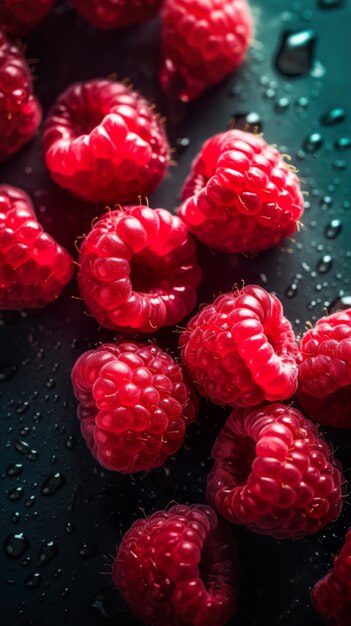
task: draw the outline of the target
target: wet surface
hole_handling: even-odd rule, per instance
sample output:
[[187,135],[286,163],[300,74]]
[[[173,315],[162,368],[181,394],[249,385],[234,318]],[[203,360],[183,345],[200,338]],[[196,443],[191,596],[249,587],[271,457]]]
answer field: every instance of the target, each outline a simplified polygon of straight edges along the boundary
[[[283,0],[255,1],[256,35],[246,63],[232,77],[188,107],[163,99],[157,80],[159,22],[119,32],[101,33],[86,25],[64,4],[26,39],[27,57],[34,60],[37,93],[46,113],[58,94],[74,80],[113,75],[127,78],[168,117],[167,127],[177,164],[149,203],[174,210],[191,161],[206,137],[234,126],[264,133],[265,138],[291,157],[299,170],[306,197],[304,227],[293,240],[253,258],[221,254],[199,245],[199,258],[205,273],[198,302],[209,302],[213,296],[242,282],[257,283],[278,294],[298,334],[309,320],[313,322],[325,312],[351,306],[351,208],[350,185],[351,147],[350,75],[344,54],[351,26],[351,5],[339,0],[309,0],[287,3]],[[174,502],[205,502],[204,486],[210,465],[210,447],[228,411],[203,402],[198,424],[191,429],[184,448],[162,468],[145,475],[124,476],[104,471],[94,462],[81,438],[69,377],[72,365],[84,350],[113,337],[85,313],[73,280],[58,302],[39,312],[5,312],[0,319],[0,371],[2,495],[1,520],[1,576],[4,589],[2,611],[4,626],[43,626],[63,624],[138,626],[111,585],[110,572],[116,544],[134,519]],[[241,528],[232,530],[239,537],[242,568],[238,613],[230,623],[234,626],[321,626],[321,622],[309,605],[310,586],[327,571],[351,521],[350,508],[347,499],[340,521],[319,534],[301,541],[279,542],[250,533]],[[89,230],[92,219],[101,213],[101,208],[81,202],[51,182],[44,166],[39,137],[0,167],[0,182],[18,185],[31,194],[41,224],[76,256],[74,239]],[[304,70],[297,76],[286,75],[277,60],[285,33],[305,33]],[[347,432],[323,429],[350,477],[351,435]],[[157,334],[157,341],[177,354],[177,333],[163,330]],[[289,45],[289,63],[301,67],[302,45],[296,47],[298,59]]]

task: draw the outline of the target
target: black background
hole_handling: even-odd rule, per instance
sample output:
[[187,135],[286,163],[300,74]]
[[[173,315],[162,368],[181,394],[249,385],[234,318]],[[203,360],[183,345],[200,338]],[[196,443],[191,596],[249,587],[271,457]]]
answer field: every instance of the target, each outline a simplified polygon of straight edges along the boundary
[[[334,144],[341,137],[349,137],[351,77],[347,52],[351,27],[351,9],[345,2],[335,2],[336,8],[322,9],[317,0],[288,3],[284,0],[257,0],[254,6],[255,37],[246,63],[229,79],[186,108],[162,97],[157,83],[159,21],[122,31],[98,32],[84,22],[65,4],[60,4],[25,40],[27,58],[34,59],[35,88],[46,112],[60,92],[73,81],[112,75],[128,79],[168,117],[167,129],[174,148],[179,138],[189,137],[191,145],[182,153],[173,154],[177,162],[149,204],[174,210],[185,175],[204,138],[226,129],[230,118],[254,112],[259,115],[265,138],[290,155],[300,171],[306,196],[305,228],[282,248],[265,252],[254,258],[234,257],[198,247],[204,274],[198,302],[209,302],[214,294],[231,289],[236,282],[257,283],[278,294],[297,333],[303,331],[306,321],[316,320],[339,296],[350,296],[350,151],[338,151]],[[125,476],[102,471],[81,440],[69,375],[73,364],[82,351],[114,336],[85,314],[83,302],[71,298],[79,293],[73,280],[59,300],[42,311],[28,313],[4,312],[0,322],[1,341],[0,366],[2,500],[1,511],[2,542],[12,533],[24,533],[30,546],[17,561],[1,554],[2,623],[41,626],[65,624],[137,626],[113,586],[109,574],[116,544],[135,518],[177,502],[205,502],[204,489],[213,441],[227,411],[203,402],[198,424],[190,430],[185,447],[163,467],[147,475]],[[239,538],[242,569],[238,612],[230,623],[239,626],[316,626],[322,624],[309,606],[311,585],[327,571],[350,523],[350,508],[347,500],[339,523],[303,541],[278,541],[260,537],[241,528],[232,530]],[[14,184],[30,192],[42,225],[74,254],[74,238],[89,230],[91,220],[102,212],[98,207],[81,202],[51,182],[44,166],[39,135],[17,155],[0,166],[0,182]],[[274,63],[283,32],[311,28],[316,36],[310,71],[294,79],[279,74]],[[351,439],[348,432],[330,430],[327,434],[348,476],[351,463]],[[345,107],[346,120],[329,127],[320,124],[321,115],[332,107]],[[59,471],[65,482],[51,497],[41,493],[43,481]],[[161,347],[171,346],[176,356],[178,334],[163,330],[156,335]],[[321,132],[323,143],[314,154],[303,149],[305,138],[313,132]],[[52,541],[58,550],[49,563],[40,565],[40,551],[44,543]],[[339,218],[342,231],[332,240],[324,233],[329,221]],[[15,462],[24,465],[20,476],[8,476],[7,467]],[[11,499],[11,490],[21,487],[18,502]],[[28,588],[28,579],[36,582],[36,588]]]

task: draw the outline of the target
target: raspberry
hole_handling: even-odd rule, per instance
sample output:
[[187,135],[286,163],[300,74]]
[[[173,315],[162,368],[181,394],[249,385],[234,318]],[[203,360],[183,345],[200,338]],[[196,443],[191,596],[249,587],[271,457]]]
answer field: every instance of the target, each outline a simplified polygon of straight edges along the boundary
[[138,23],[142,23],[155,17],[160,8],[163,0],[117,0],[86,0],[72,0],[76,9],[85,19],[98,28],[105,29],[110,29],[130,26]]
[[221,295],[212,304],[207,306],[189,322],[187,327],[180,337],[181,357],[196,384],[200,394],[211,399],[216,404],[224,405],[255,406],[266,400],[274,401],[289,398],[294,394],[297,384],[298,369],[296,361],[298,351],[293,331],[289,322],[283,315],[282,305],[278,299],[259,286],[248,286],[236,292]]
[[214,511],[205,505],[175,505],[167,511],[156,512],[148,519],[140,519],[135,522],[123,537],[113,564],[112,575],[114,584],[118,587],[123,597],[137,617],[154,626],[224,626],[235,610],[237,598],[237,573],[238,567],[235,546],[230,545],[230,534],[223,521],[219,522]]
[[346,535],[344,546],[339,554],[335,558],[332,570],[323,578],[317,582],[312,591],[312,601],[316,610],[322,617],[325,622],[333,626],[350,626],[351,622],[351,528]]
[[37,221],[30,199],[24,191],[7,185],[0,185],[0,309],[6,309],[39,308],[56,299],[73,274],[73,265],[72,260],[66,250],[56,243],[54,239],[46,233]]
[[194,241],[188,236],[186,227],[180,219],[163,209],[153,210],[145,206],[133,206],[120,211],[113,211],[104,215],[93,227],[81,246],[79,275],[78,280],[81,294],[89,310],[102,325],[108,328],[129,331],[153,332],[165,325],[170,326],[182,320],[196,305],[196,290],[201,278],[201,272],[196,260]]
[[127,473],[150,470],[163,464],[169,456],[177,452],[183,443],[187,425],[195,419],[197,412],[197,399],[195,393],[188,384],[181,368],[171,356],[155,345],[135,343],[121,343],[119,344],[105,344],[80,356],[72,369],[72,380],[75,396],[79,400],[78,415],[81,421],[81,431],[93,455],[102,465],[108,469]]
[[98,79],[72,85],[58,99],[46,121],[44,132],[44,144],[46,163],[55,182],[86,200],[101,202],[113,202],[124,203],[137,200],[139,196],[147,196],[156,188],[164,175],[169,161],[169,148],[162,123],[145,100],[136,92],[132,91],[125,85],[114,81]]
[[303,200],[298,179],[282,159],[278,150],[269,145],[259,136],[237,130],[231,130],[214,136],[205,142],[200,152],[193,162],[192,170],[185,183],[182,193],[183,203],[179,210],[179,214],[196,237],[211,247],[230,253],[255,252],[272,247],[295,232],[300,218],[303,212]]
[[44,18],[51,8],[54,0],[1,0],[0,5],[0,20],[1,28],[7,33],[13,36],[22,36],[28,32],[38,23]]
[[33,137],[41,121],[41,108],[38,100],[33,94],[33,87],[29,68],[19,49],[8,41],[0,30],[0,149],[0,162],[17,151]]
[[162,86],[172,95],[176,94],[183,102],[197,98],[208,87],[219,83],[238,67],[244,59],[252,34],[252,19],[246,0],[165,0],[163,11],[162,50],[163,59],[160,77]]
[[343,476],[328,444],[319,436],[316,425],[309,421],[297,409],[279,404],[273,404],[254,409],[237,409],[232,412],[215,443],[212,452],[215,464],[208,477],[207,490],[208,500],[220,514],[232,522],[245,525],[255,532],[270,535],[277,538],[300,537],[319,531],[323,526],[338,519],[342,506],[342,490]]
[[320,423],[343,428],[351,428],[351,308],[320,319],[314,328],[306,332],[301,341],[300,349],[302,361],[299,366],[299,379],[298,398],[308,415]]

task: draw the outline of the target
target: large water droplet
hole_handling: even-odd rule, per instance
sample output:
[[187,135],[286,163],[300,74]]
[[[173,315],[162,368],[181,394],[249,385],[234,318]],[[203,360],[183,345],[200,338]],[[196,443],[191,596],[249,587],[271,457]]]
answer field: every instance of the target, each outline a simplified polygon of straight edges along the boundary
[[5,540],[3,546],[4,551],[7,556],[11,558],[18,558],[23,555],[26,550],[27,550],[29,546],[29,542],[26,536],[22,533],[10,534]]
[[14,365],[9,365],[11,364],[7,365],[0,366],[0,382],[4,382],[9,380],[13,378],[15,375],[17,371],[17,367]]
[[303,143],[303,147],[305,151],[309,153],[313,153],[320,149],[321,148],[323,143],[323,139],[321,134],[317,132],[313,132],[315,133],[312,133],[306,137]]
[[6,472],[7,475],[13,477],[13,476],[17,476],[21,474],[23,470],[23,465],[19,463],[15,463],[17,464],[12,464],[7,467]]
[[317,270],[320,274],[324,274],[328,272],[331,269],[333,261],[331,256],[327,254],[322,257],[322,259],[318,262],[317,266]]
[[336,9],[344,7],[346,3],[346,0],[318,0],[319,7],[325,10],[332,9]]
[[30,448],[29,444],[26,442],[21,440],[17,440],[14,442],[14,446],[16,450],[25,456],[30,460],[35,460],[39,457],[39,453],[35,450]]
[[57,545],[52,541],[48,541],[43,544],[39,551],[39,565],[42,566],[50,562],[56,555],[58,551]]
[[338,139],[337,139],[334,144],[336,149],[342,151],[347,150],[351,148],[351,139],[348,137],[342,137]]
[[326,112],[321,118],[321,124],[328,126],[334,125],[340,123],[345,119],[346,115],[345,109],[341,107],[335,107]]
[[24,493],[24,489],[21,487],[17,487],[13,489],[8,493],[8,498],[12,501],[17,501],[21,499],[23,497]]
[[30,403],[27,401],[26,401],[19,403],[16,409],[16,413],[21,415],[27,412],[30,406]]
[[306,29],[293,32],[284,32],[276,59],[276,67],[283,75],[293,77],[305,75],[312,69],[315,46],[317,37],[314,31],[310,29]]
[[176,141],[176,150],[178,154],[183,154],[188,148],[190,144],[190,138],[188,137],[178,137]]
[[31,589],[35,589],[35,588],[39,587],[42,581],[42,576],[38,572],[34,572],[24,580],[24,586]]
[[41,489],[41,493],[46,496],[50,496],[56,494],[59,489],[65,484],[65,477],[61,473],[57,472],[57,473],[50,475],[43,483]]
[[343,296],[336,298],[331,304],[329,310],[330,314],[351,308],[351,296]]
[[338,219],[333,219],[326,225],[325,230],[325,236],[329,239],[334,239],[338,236],[342,229],[342,224],[340,220]]

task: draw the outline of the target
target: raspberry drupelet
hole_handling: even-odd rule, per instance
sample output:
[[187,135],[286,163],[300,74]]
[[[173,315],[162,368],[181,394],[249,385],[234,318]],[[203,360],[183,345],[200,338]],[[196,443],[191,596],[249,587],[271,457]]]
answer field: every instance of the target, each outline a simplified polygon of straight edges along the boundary
[[105,344],[80,356],[74,366],[72,372],[72,382],[75,395],[79,403],[78,416],[81,421],[81,431],[93,456],[107,469],[127,473],[150,470],[163,464],[169,456],[175,454],[183,444],[187,427],[196,417],[198,404],[195,392],[189,385],[182,369],[172,357],[155,345],[135,343],[121,343],[117,344]]
[[234,409],[216,441],[212,451],[215,464],[208,477],[207,490],[208,501],[222,515],[233,523],[245,525],[253,531],[280,539],[291,537],[299,538],[317,532],[327,524],[336,520],[341,512],[343,475],[328,444],[319,436],[316,425],[308,420],[296,409],[280,404],[273,404],[254,409]]
[[182,193],[182,203],[179,209],[179,214],[190,230],[197,238],[211,247],[230,253],[256,252],[272,247],[293,234],[297,229],[304,205],[298,178],[283,160],[278,150],[265,142],[261,136],[238,130],[230,130],[214,136],[205,142],[200,152],[193,162],[191,172],[184,185]]
[[1,0],[0,5],[0,23],[2,30],[12,36],[20,36],[24,35],[28,32],[42,20],[50,10],[53,5],[54,0]]
[[153,210],[146,206],[134,206],[108,213],[95,223],[92,229],[81,245],[80,254],[80,268],[78,279],[81,294],[89,310],[99,323],[108,328],[127,331],[154,332],[163,326],[170,326],[176,324],[192,311],[196,303],[196,289],[201,279],[201,272],[196,260],[194,242],[188,234],[185,224],[177,217],[162,208]]
[[300,344],[301,360],[299,367],[299,377],[298,398],[308,415],[320,423],[341,428],[351,428],[351,308],[322,318],[316,323],[315,327],[307,331],[303,337]]
[[44,232],[37,220],[30,199],[24,191],[7,185],[0,185],[0,309],[25,309],[40,308],[58,298],[64,286],[70,279],[73,273],[73,262],[67,251],[59,245],[51,236]]
[[33,137],[41,121],[41,108],[38,100],[33,94],[33,88],[30,70],[25,59],[19,49],[8,41],[0,30],[0,162],[16,152]]
[[327,575],[317,582],[312,591],[312,602],[316,611],[320,614],[324,621],[331,626],[350,626],[351,622],[351,528],[346,535],[345,542],[340,553],[336,557],[332,569]]
[[230,534],[223,521],[218,520],[215,513],[210,507],[203,505],[176,505],[168,510],[154,513],[150,518],[137,520],[122,538],[112,570],[112,578],[133,613],[147,624],[155,626],[224,626],[235,611],[237,598],[238,563],[235,545],[232,544]]
[[123,203],[137,201],[139,196],[148,196],[157,187],[164,175],[168,166],[170,152],[163,124],[157,115],[139,93],[133,91],[123,84],[111,80],[97,79],[71,85],[57,100],[47,118],[44,129],[44,146],[46,163],[54,181],[78,196],[88,201],[106,203],[110,202]]
[[220,295],[212,304],[207,306],[191,320],[180,338],[181,357],[197,387],[200,394],[220,405],[257,406],[264,400],[275,401],[290,398],[297,389],[298,367],[296,361],[298,354],[294,333],[288,320],[284,317],[282,306],[279,300],[259,286],[249,285],[240,290]]
[[73,0],[73,4],[82,17],[98,28],[105,30],[129,26],[147,21],[155,17],[160,9],[163,0],[119,0],[117,3],[116,0]]
[[162,33],[162,65],[160,77],[162,86],[171,96],[175,95],[184,101],[194,100],[208,87],[219,83],[237,68],[243,61],[252,36],[252,18],[246,0],[165,0],[162,15],[163,26]]

